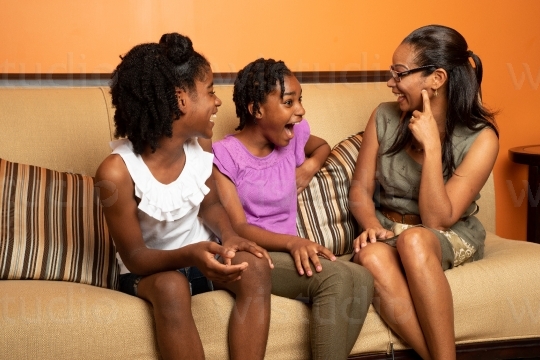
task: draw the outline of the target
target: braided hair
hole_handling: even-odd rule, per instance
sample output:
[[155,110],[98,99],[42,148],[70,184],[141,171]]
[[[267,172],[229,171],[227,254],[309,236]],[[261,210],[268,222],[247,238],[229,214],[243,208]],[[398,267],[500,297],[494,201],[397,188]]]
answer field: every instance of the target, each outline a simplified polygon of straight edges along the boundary
[[[461,124],[474,131],[479,131],[487,127],[493,129],[498,137],[498,131],[495,125],[495,114],[484,107],[481,101],[481,84],[483,72],[482,63],[479,57],[468,49],[467,42],[460,33],[449,27],[438,25],[428,25],[414,31],[403,40],[401,44],[409,44],[415,52],[415,63],[419,66],[436,65],[423,71],[423,76],[428,76],[438,68],[443,68],[448,74],[447,96],[448,108],[446,114],[445,136],[442,146],[442,159],[445,178],[449,177],[454,171],[456,167],[452,149],[452,136],[456,125]],[[408,126],[411,114],[406,114],[404,122],[400,122],[399,133],[393,145],[388,149],[387,154],[395,154],[406,147],[413,138]],[[475,63],[474,69],[469,59]]]
[[114,137],[127,137],[133,145],[133,149],[136,154],[142,154],[146,146],[150,146],[153,153],[158,148],[158,140],[164,136],[172,137],[172,123],[180,118],[181,114],[176,95],[176,88],[181,88],[192,96],[196,96],[195,85],[196,80],[203,81],[210,68],[208,61],[201,55],[193,50],[192,43],[189,38],[177,33],[171,33],[162,35],[159,43],[148,43],[135,46],[123,57],[121,62],[113,72],[110,87],[112,98],[112,103],[115,108],[114,120],[116,129]]
[[[282,61],[276,61],[273,59],[265,59],[261,58],[252,62],[239,71],[234,84],[233,98],[236,108],[236,113],[240,121],[239,126],[234,130],[241,130],[248,124],[254,120],[256,114],[259,110],[261,105],[265,103],[267,95],[276,90],[278,80],[281,87],[281,96],[282,98],[285,90],[284,85],[284,77],[292,75],[292,73]],[[252,104],[252,112],[249,111],[249,104]]]

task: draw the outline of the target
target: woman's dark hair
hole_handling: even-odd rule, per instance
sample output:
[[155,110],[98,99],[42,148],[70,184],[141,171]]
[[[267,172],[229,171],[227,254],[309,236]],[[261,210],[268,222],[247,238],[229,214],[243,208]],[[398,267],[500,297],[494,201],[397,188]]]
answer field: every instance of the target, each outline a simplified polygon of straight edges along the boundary
[[241,130],[255,117],[250,112],[248,106],[252,103],[252,110],[253,114],[257,113],[260,109],[260,105],[265,103],[267,95],[274,91],[278,81],[281,87],[281,97],[283,97],[284,91],[284,76],[289,76],[293,74],[282,61],[276,61],[273,59],[265,59],[261,58],[252,62],[239,71],[234,84],[233,98],[236,108],[236,113],[240,121],[239,126],[234,130]]
[[[482,64],[480,58],[470,50],[464,37],[454,29],[439,25],[429,25],[415,30],[403,40],[402,44],[409,44],[415,52],[415,64],[419,66],[436,65],[432,68],[428,68],[422,73],[426,77],[440,67],[447,71],[447,97],[448,107],[446,115],[446,123],[445,136],[443,141],[442,158],[445,177],[449,177],[455,170],[455,162],[452,150],[452,140],[453,132],[457,124],[462,124],[471,130],[478,131],[487,127],[493,129],[498,136],[494,118],[495,113],[491,112],[482,105],[481,98]],[[408,126],[411,115],[409,112],[399,126],[399,134],[394,143],[386,153],[395,154],[408,145],[413,138]],[[473,60],[475,67],[471,64],[469,59]]]
[[153,152],[157,149],[159,139],[164,136],[172,137],[172,122],[179,119],[181,115],[176,94],[176,88],[180,88],[195,96],[195,80],[203,81],[210,68],[208,61],[201,55],[193,50],[192,43],[189,38],[177,33],[163,34],[159,43],[150,43],[137,45],[127,53],[112,74],[111,86],[112,103],[116,109],[114,119],[116,128],[115,137],[126,137],[133,143],[133,149],[136,154],[141,154],[146,146],[150,146]]

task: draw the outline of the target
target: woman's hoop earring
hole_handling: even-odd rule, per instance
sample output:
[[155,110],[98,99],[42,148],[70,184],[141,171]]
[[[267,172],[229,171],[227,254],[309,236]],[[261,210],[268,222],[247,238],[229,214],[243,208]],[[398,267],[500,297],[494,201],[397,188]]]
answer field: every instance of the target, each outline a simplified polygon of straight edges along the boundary
[[438,89],[435,89],[434,96],[438,96]]

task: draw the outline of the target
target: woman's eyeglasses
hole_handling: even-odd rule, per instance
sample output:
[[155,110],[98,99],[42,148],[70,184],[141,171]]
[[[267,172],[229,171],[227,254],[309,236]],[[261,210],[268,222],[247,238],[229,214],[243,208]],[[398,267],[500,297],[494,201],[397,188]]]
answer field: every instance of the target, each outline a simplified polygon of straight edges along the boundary
[[400,72],[395,71],[391,65],[390,68],[390,72],[395,82],[400,82],[402,77],[403,77],[416,72],[430,68],[436,68],[436,66],[434,65],[425,65],[427,66],[423,66],[416,68],[407,70]]

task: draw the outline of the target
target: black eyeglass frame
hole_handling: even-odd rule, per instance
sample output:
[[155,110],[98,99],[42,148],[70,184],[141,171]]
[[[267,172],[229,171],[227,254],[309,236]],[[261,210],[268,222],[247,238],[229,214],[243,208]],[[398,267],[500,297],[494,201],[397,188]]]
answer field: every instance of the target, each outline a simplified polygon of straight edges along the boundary
[[413,69],[409,69],[401,72],[398,72],[393,69],[393,66],[390,66],[390,72],[392,77],[396,82],[400,82],[402,77],[409,75],[416,72],[424,70],[430,68],[436,68],[436,66],[434,65],[426,65],[424,66],[418,67]]

